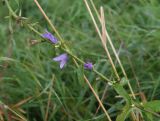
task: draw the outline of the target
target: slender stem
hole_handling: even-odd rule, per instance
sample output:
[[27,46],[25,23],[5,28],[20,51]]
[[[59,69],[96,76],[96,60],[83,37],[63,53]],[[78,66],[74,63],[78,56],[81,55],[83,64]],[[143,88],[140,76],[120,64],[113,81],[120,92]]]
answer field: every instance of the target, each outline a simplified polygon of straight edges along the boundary
[[[109,84],[108,86],[106,83],[106,85],[101,98],[101,102],[103,102],[104,99],[108,89]],[[98,112],[100,108],[100,105],[99,105],[96,110],[95,114],[94,114],[95,116]],[[119,55],[120,51],[122,48],[122,43],[120,46],[117,54]],[[111,80],[113,77],[113,73],[110,77]],[[117,65],[117,61],[116,59],[115,65]]]
[[[39,4],[37,0],[33,0],[36,2],[37,6],[39,6],[40,11],[42,12],[48,22],[51,26],[53,30],[54,32],[55,30],[55,32],[62,42],[64,40],[62,38],[52,23],[43,10]],[[78,61],[83,64],[86,63],[72,53],[64,43],[65,47],[66,48],[61,47],[63,50],[69,54]],[[99,76],[103,79],[108,82],[111,82],[112,84],[112,81],[106,77],[101,73],[99,72],[94,68],[93,67],[93,71]],[[12,9],[7,0],[6,0],[7,6],[13,17],[14,15],[16,20],[17,16],[18,17]],[[30,29],[40,36],[41,36],[41,33],[39,32],[35,29],[29,24],[27,24],[28,28]]]
[[15,111],[13,110],[8,106],[1,101],[0,100],[0,104],[2,104],[3,105],[5,109],[7,109],[17,116],[21,119],[23,120],[21,121],[27,121],[27,120]]
[[[34,1],[40,10],[42,14],[43,14],[45,18],[48,22],[52,28],[56,33],[59,38],[60,38],[61,42],[63,42],[63,40],[59,33],[58,32],[55,28],[52,23],[43,10],[37,0],[34,0]],[[109,115],[105,109],[99,98],[95,92],[91,85],[85,76],[84,74],[84,78],[91,89],[96,98],[100,104],[107,117],[109,121],[112,121],[110,117],[109,116]],[[64,52],[65,51],[72,56],[74,61],[76,64],[77,65],[79,64],[75,61],[77,60],[82,63],[84,64],[84,62],[80,59],[74,55],[73,54],[68,48],[65,44],[64,46],[65,46]],[[100,73],[94,69],[94,73],[95,71],[99,76],[108,81],[111,81],[108,79],[104,77],[106,76],[104,76]]]
[[105,114],[107,117],[109,121],[112,121],[109,115],[104,106],[99,98],[99,96],[98,96],[93,88],[90,83],[86,76],[84,74],[84,78],[86,82],[89,86],[94,95],[99,103],[101,107],[105,113]]
[[119,81],[120,79],[120,78],[114,64],[110,54],[107,47],[103,44],[104,42],[101,34],[97,24],[92,13],[90,8],[86,0],[84,0],[86,6],[89,13],[91,17],[97,32],[100,38],[105,51],[109,59],[111,65],[116,76]]
[[73,54],[70,50],[65,50],[67,49],[61,48],[71,56],[81,63],[84,64],[85,62]]
[[28,28],[30,29],[40,36],[41,36],[41,33],[39,32],[35,29],[29,24],[27,24]]
[[[119,64],[123,74],[128,81],[128,78],[124,68],[122,64],[116,51],[111,39],[107,31],[107,30],[106,28],[106,32],[107,40],[108,40],[110,45],[117,60]],[[90,0],[91,4],[93,7],[94,11],[95,11],[98,18],[101,23],[101,19],[99,14],[92,0]],[[135,95],[129,81],[127,82],[128,84],[128,86],[132,95],[134,99],[136,99]]]
[[55,27],[52,23],[51,21],[45,13],[44,11],[37,0],[34,0],[34,1],[38,7],[40,11],[49,24],[58,37],[59,39],[62,43],[64,47],[66,48],[68,47],[64,44],[63,43],[64,43],[62,37],[61,36]]
[[8,2],[8,0],[5,0],[5,2],[9,10],[14,18],[17,18],[18,17],[11,7]]
[[[34,0],[34,1],[38,7],[45,18],[52,28],[55,33],[56,33],[59,38],[62,43],[63,41],[63,40],[59,33],[56,29],[55,27],[50,20],[41,7],[37,0]],[[84,62],[79,58],[76,56],[71,52],[70,51],[66,45],[64,43],[65,49],[62,49],[65,51],[69,54],[74,58],[83,64],[86,63]],[[110,80],[102,74],[95,69],[93,67],[93,71],[103,79],[106,81],[111,82],[113,81]],[[16,19],[18,17],[12,9],[9,4],[7,0],[5,0],[7,4],[7,6],[13,17],[14,16]],[[42,34],[35,29],[29,24],[27,24],[28,27],[37,34],[40,35]]]
[[93,67],[93,71],[103,79],[108,82],[113,83],[113,81],[112,81],[105,76],[101,73],[99,72],[94,68]]
[[[52,23],[48,17],[45,13],[40,5],[37,0],[34,0],[34,1],[38,7],[40,11],[43,15],[49,24],[51,26],[53,30],[57,35],[59,37],[61,42],[63,42],[63,40],[61,36],[58,31],[57,31],[55,27]],[[78,61],[82,63],[83,64],[85,63],[79,58],[72,53],[67,46],[67,44],[66,46],[64,42],[64,47],[66,48],[62,48],[63,50],[69,54]],[[92,70],[98,75],[105,80],[109,82],[113,82],[111,81],[102,74],[94,69]]]
[[[111,119],[109,115],[104,106],[99,98],[99,97],[96,93],[94,89],[89,81],[85,75],[84,73],[83,75],[84,79],[93,93],[97,100],[100,106],[104,112],[107,117],[109,121],[111,121]],[[79,67],[79,66],[75,59],[73,57],[73,60],[76,66]]]
[[[99,72],[93,67],[93,71],[103,79],[108,82],[112,83],[114,81],[112,81],[106,77],[101,73]],[[72,56],[72,57],[83,64],[86,63],[84,61],[79,58],[69,51],[68,51],[63,48],[62,49]]]
[[49,92],[48,96],[48,100],[46,110],[44,121],[47,121],[48,120],[49,108],[51,101],[52,89],[52,88],[51,86]]
[[[100,106],[104,112],[107,117],[109,121],[112,121],[109,115],[104,106],[99,98],[99,97],[96,93],[94,89],[89,81],[85,75],[84,73],[83,75],[84,79],[93,93],[97,100]],[[76,66],[79,67],[79,66],[76,60],[73,58],[73,60]]]
[[59,33],[56,29],[54,25],[52,23],[48,17],[45,13],[40,5],[37,0],[34,0],[34,1],[43,15],[48,22],[51,27],[60,39],[61,40],[63,40]]
[[[66,48],[61,47],[62,50],[66,52],[75,59],[81,63],[84,64],[85,62],[76,56],[69,50],[65,49]],[[112,81],[106,77],[101,73],[99,72],[94,68],[93,67],[93,71],[99,76],[106,81],[112,83]],[[39,35],[42,35],[30,25],[28,23],[28,27],[32,30]]]
[[145,108],[142,106],[138,104],[135,104],[135,108],[136,107],[149,113],[153,114],[155,116],[160,118],[160,114],[154,112],[146,108]]

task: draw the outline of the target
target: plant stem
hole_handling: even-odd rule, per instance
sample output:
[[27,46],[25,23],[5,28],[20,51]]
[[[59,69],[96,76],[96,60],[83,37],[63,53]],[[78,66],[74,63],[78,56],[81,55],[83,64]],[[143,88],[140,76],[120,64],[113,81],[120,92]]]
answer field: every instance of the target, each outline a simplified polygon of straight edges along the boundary
[[120,79],[120,78],[114,64],[108,49],[105,42],[105,45],[104,42],[104,38],[102,36],[97,24],[94,17],[88,4],[86,0],[84,0],[85,4],[90,15],[94,24],[96,30],[101,40],[102,44],[103,47],[109,59],[109,61],[117,78],[118,82]]
[[[82,64],[86,63],[84,62],[79,58],[73,54],[67,46],[63,41],[62,37],[61,36],[57,30],[48,17],[45,13],[40,5],[37,0],[34,0],[34,1],[38,7],[40,11],[43,15],[44,17],[47,21],[55,33],[56,33],[60,40],[63,44],[64,48],[62,47],[63,50],[69,54],[78,61],[82,63]],[[102,74],[94,69],[93,70],[94,72],[106,81],[111,82],[113,81],[111,81]]]
[[18,17],[11,7],[8,2],[8,0],[5,0],[5,2],[7,6],[13,17],[17,19]]
[[[37,0],[34,0],[34,1],[45,18],[52,28],[53,30],[57,35],[62,43],[63,43],[63,39],[62,38],[54,26],[50,20],[41,7]],[[99,103],[100,103],[101,107],[105,113],[109,121],[112,121],[109,115],[105,109],[103,105],[97,95],[89,82],[85,76],[84,74],[84,78],[91,89],[96,98]],[[67,44],[66,46],[64,42],[64,47],[66,48],[62,48],[62,49],[72,56],[74,61],[75,61],[75,62],[77,66],[78,64],[76,61],[77,60],[83,64],[84,64],[84,62],[72,53],[67,46]],[[111,82],[111,81],[104,76],[100,73],[94,69],[93,70],[94,72],[104,79]]]
[[154,112],[150,110],[145,108],[142,106],[138,104],[135,104],[135,107],[139,108],[141,110],[145,111],[154,115],[155,116],[160,118],[160,115],[159,114]]
[[96,93],[95,90],[94,90],[86,76],[84,74],[84,78],[86,82],[89,86],[94,95],[99,103],[101,107],[108,119],[108,121],[112,121],[109,115],[101,101],[99,97]]
[[[106,30],[105,33],[106,31],[107,40],[108,40],[110,45],[117,60],[119,64],[123,74],[126,79],[129,80],[126,73],[124,68],[122,64],[116,51],[111,39],[107,31],[107,28]],[[92,0],[90,0],[92,6],[94,10],[95,11],[98,18],[99,22],[101,22],[101,19],[99,14]],[[134,99],[136,99],[135,95],[129,81],[127,82],[128,84],[128,86],[132,95]]]

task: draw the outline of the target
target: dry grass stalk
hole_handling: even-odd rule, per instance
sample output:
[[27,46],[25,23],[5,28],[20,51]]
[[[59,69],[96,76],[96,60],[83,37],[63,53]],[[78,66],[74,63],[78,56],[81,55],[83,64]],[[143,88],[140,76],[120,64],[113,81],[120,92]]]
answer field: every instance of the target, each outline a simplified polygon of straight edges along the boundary
[[[124,68],[122,64],[116,51],[111,39],[107,31],[107,29],[105,30],[106,32],[106,36],[109,43],[111,47],[111,49],[112,49],[115,56],[119,64],[123,74],[126,79],[128,80],[128,78]],[[97,10],[93,1],[91,0],[90,1],[92,6],[94,10],[95,11],[98,18],[101,23],[101,18]],[[128,82],[128,86],[132,95],[135,100],[136,98],[136,96],[135,96],[132,88],[129,81]]]

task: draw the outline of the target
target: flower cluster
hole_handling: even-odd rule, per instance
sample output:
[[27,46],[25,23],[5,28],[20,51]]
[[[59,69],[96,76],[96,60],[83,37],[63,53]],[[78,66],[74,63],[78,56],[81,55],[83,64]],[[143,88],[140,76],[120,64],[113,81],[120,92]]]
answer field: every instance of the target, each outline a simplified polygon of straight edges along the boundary
[[[64,67],[66,64],[68,60],[68,56],[65,52],[64,54],[62,54],[54,58],[53,57],[53,61],[59,62],[60,64],[60,69],[64,68]],[[50,40],[53,44],[57,44],[58,42],[57,38],[52,35],[51,33],[46,30],[46,32],[41,35],[43,38]],[[93,64],[90,62],[86,62],[84,65],[84,69],[91,70],[93,69]]]

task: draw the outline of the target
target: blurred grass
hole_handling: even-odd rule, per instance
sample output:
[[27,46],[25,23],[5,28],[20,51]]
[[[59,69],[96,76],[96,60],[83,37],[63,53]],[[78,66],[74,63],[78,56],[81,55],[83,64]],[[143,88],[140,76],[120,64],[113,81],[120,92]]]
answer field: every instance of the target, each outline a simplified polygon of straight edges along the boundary
[[[41,39],[29,30],[22,27],[15,20],[7,19],[8,11],[6,6],[1,1],[0,6],[0,57],[8,57],[16,61],[6,60],[0,60],[0,100],[9,105],[13,105],[24,99],[32,96],[33,99],[21,106],[26,112],[26,117],[31,121],[39,121],[44,120],[48,99],[49,90],[51,86],[53,86],[52,91],[51,102],[49,110],[49,121],[56,121],[60,120],[69,121],[87,121],[89,120],[104,121],[105,117],[100,109],[98,114],[94,115],[98,106],[98,104],[95,98],[81,76],[82,69],[76,69],[71,59],[65,68],[60,71],[58,64],[52,61],[52,58],[57,54],[49,43],[43,43],[33,46],[29,46],[29,40],[36,39]],[[106,25],[112,39],[117,49],[122,45],[120,52],[120,58],[130,79],[135,92],[139,92],[130,66],[128,60],[127,56],[132,60],[133,67],[140,82],[141,89],[145,94],[147,100],[160,99],[159,86],[160,88],[160,76],[159,72],[160,66],[160,13],[159,15],[160,8],[158,0],[137,0],[133,1],[125,0],[111,0],[107,1],[103,0],[99,1],[94,0],[97,6],[103,5],[105,9]],[[111,71],[110,66],[101,46],[101,44],[88,13],[83,2],[79,0],[41,0],[40,3],[65,40],[68,45],[73,51],[77,55],[84,60],[89,60],[93,61],[97,69],[109,78],[113,72]],[[22,16],[28,17],[30,23],[38,22],[37,29],[43,33],[46,28],[50,30],[49,26],[40,13],[32,0],[23,1],[21,0],[9,1],[15,11],[21,10]],[[104,104],[113,118],[117,115],[117,110],[120,110],[122,105],[119,101],[113,97],[117,94],[110,88],[108,88],[106,96],[104,100]],[[106,84],[100,80],[95,80],[95,75],[91,72],[86,72],[89,80],[93,80],[91,83],[101,98]],[[11,27],[13,30],[13,35],[10,31]]]

